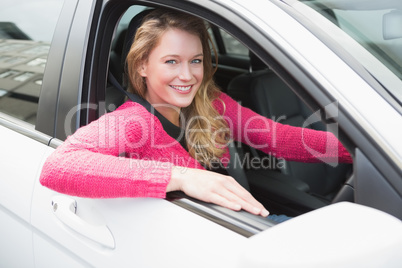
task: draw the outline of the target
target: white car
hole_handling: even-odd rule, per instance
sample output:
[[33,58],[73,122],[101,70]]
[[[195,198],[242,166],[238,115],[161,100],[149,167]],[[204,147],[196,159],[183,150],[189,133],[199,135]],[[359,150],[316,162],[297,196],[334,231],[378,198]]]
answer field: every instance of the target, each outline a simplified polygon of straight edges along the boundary
[[[16,0],[0,2],[0,267],[400,267],[402,263],[402,32],[402,2],[398,0],[313,0],[281,0],[168,0]],[[215,80],[222,90],[246,106],[281,123],[327,130],[335,133],[353,157],[353,165],[324,163],[308,164],[287,162],[240,144],[234,144],[232,151],[241,165],[233,167],[234,177],[273,213],[291,216],[290,220],[280,223],[241,211],[236,212],[195,200],[180,192],[170,193],[166,199],[139,198],[135,199],[90,199],[64,195],[42,186],[39,181],[42,166],[47,157],[71,133],[120,105],[125,95],[116,89],[123,83],[123,59],[126,52],[125,43],[130,42],[130,21],[143,10],[160,6],[173,8],[199,16],[211,25],[210,32],[219,53]]]

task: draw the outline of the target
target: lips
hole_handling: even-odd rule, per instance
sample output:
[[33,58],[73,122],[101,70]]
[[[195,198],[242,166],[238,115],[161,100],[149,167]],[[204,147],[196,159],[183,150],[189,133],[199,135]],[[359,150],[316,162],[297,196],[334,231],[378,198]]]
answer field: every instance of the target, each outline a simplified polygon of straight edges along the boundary
[[188,93],[191,91],[192,85],[184,86],[177,86],[171,85],[169,86],[178,92],[183,94]]

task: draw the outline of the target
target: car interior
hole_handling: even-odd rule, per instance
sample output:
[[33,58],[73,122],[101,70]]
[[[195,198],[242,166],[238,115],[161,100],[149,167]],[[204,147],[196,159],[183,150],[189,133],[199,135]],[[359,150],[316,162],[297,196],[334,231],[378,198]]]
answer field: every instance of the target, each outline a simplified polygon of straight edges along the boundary
[[[236,143],[231,146],[230,151],[232,155],[237,154],[245,161],[257,158],[271,159],[268,165],[253,169],[252,164],[235,171],[236,179],[273,213],[297,216],[309,211],[340,201],[353,201],[353,190],[350,183],[352,171],[352,166],[348,164],[339,164],[335,167],[322,163],[299,163],[277,159],[273,156],[269,156],[244,144]],[[239,55],[228,53],[226,47],[228,42],[223,39],[222,34],[227,32],[212,24],[210,29],[218,54],[217,71],[215,75],[215,81],[224,92],[243,105],[266,117],[281,123],[301,127],[313,113],[313,112],[276,73],[255,54],[233,37],[231,37],[236,46],[243,46],[244,51],[250,51],[245,55]],[[126,96],[115,88],[121,85],[124,89],[128,83],[124,77],[125,59],[136,31],[142,19],[149,10],[133,15],[129,23],[121,22],[116,29],[109,59],[109,74],[116,78],[117,84],[109,79],[109,84],[106,90],[106,109],[109,113],[125,101]],[[319,130],[326,130],[326,126],[320,122],[311,124],[307,127]]]

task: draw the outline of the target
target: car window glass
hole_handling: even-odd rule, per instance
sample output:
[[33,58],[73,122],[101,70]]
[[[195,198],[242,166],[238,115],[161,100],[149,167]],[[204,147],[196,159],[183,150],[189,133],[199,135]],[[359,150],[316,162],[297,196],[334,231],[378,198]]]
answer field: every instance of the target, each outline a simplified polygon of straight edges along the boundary
[[[311,1],[301,0],[327,18],[339,27],[344,32],[354,39],[367,51],[380,61],[388,70],[392,72],[399,81],[394,88],[388,88],[399,101],[402,101],[402,91],[400,87],[402,79],[402,2],[399,0],[379,1],[371,0],[363,0],[358,3],[351,1],[339,1],[325,0]],[[365,62],[364,65],[377,79],[383,75],[380,66],[370,62]],[[348,45],[345,41],[339,43],[348,49]],[[356,53],[354,57],[360,57]],[[369,64],[375,66],[370,68]]]
[[[214,34],[213,33],[212,28],[209,27],[208,30],[208,32],[212,42],[211,46],[212,48],[212,44],[214,44],[213,45],[217,51],[218,53],[219,47],[217,45]],[[213,50],[212,53],[214,53]]]
[[55,28],[64,0],[41,1],[37,0],[16,0],[12,1],[4,1],[0,2],[0,112],[7,114],[32,124],[35,124],[39,95],[42,84],[42,79],[46,64],[51,42]]
[[222,29],[220,29],[221,34],[224,45],[225,45],[226,53],[229,54],[241,55],[248,56],[248,49],[241,43],[231,35],[226,32]]
[[[401,33],[402,25],[399,25],[400,36],[395,35],[394,30],[390,27],[386,25],[386,20],[387,16],[393,16],[393,11],[389,10],[359,11],[361,10],[353,11],[336,10],[335,14],[338,19],[339,26],[367,49],[397,75],[402,80],[402,31]],[[402,22],[402,12],[400,12],[400,22]],[[378,23],[371,23],[374,21]]]

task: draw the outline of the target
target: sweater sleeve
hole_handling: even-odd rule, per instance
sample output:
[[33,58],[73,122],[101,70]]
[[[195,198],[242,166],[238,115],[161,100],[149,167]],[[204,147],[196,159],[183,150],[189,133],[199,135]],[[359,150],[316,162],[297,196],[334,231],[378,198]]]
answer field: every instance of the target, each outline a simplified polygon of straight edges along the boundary
[[271,154],[278,158],[283,158],[290,161],[309,162],[316,162],[335,163],[339,162],[352,163],[352,158],[348,152],[335,136],[332,132],[321,131],[281,124],[258,114],[247,108],[243,107],[224,93],[221,93],[219,97],[215,102],[215,106],[219,113],[222,114],[228,123],[233,134],[233,138],[266,153]]
[[134,123],[139,121],[132,117],[131,124],[127,123],[127,118],[122,111],[117,110],[114,112],[106,115],[84,127],[80,128],[50,155],[44,164],[40,178],[41,184],[56,191],[66,194],[83,197],[96,198],[139,197],[151,197],[164,198],[166,194],[166,187],[170,180],[172,164],[165,162],[127,158],[123,155],[129,145],[132,151],[140,153],[143,149],[132,137],[138,126]]

